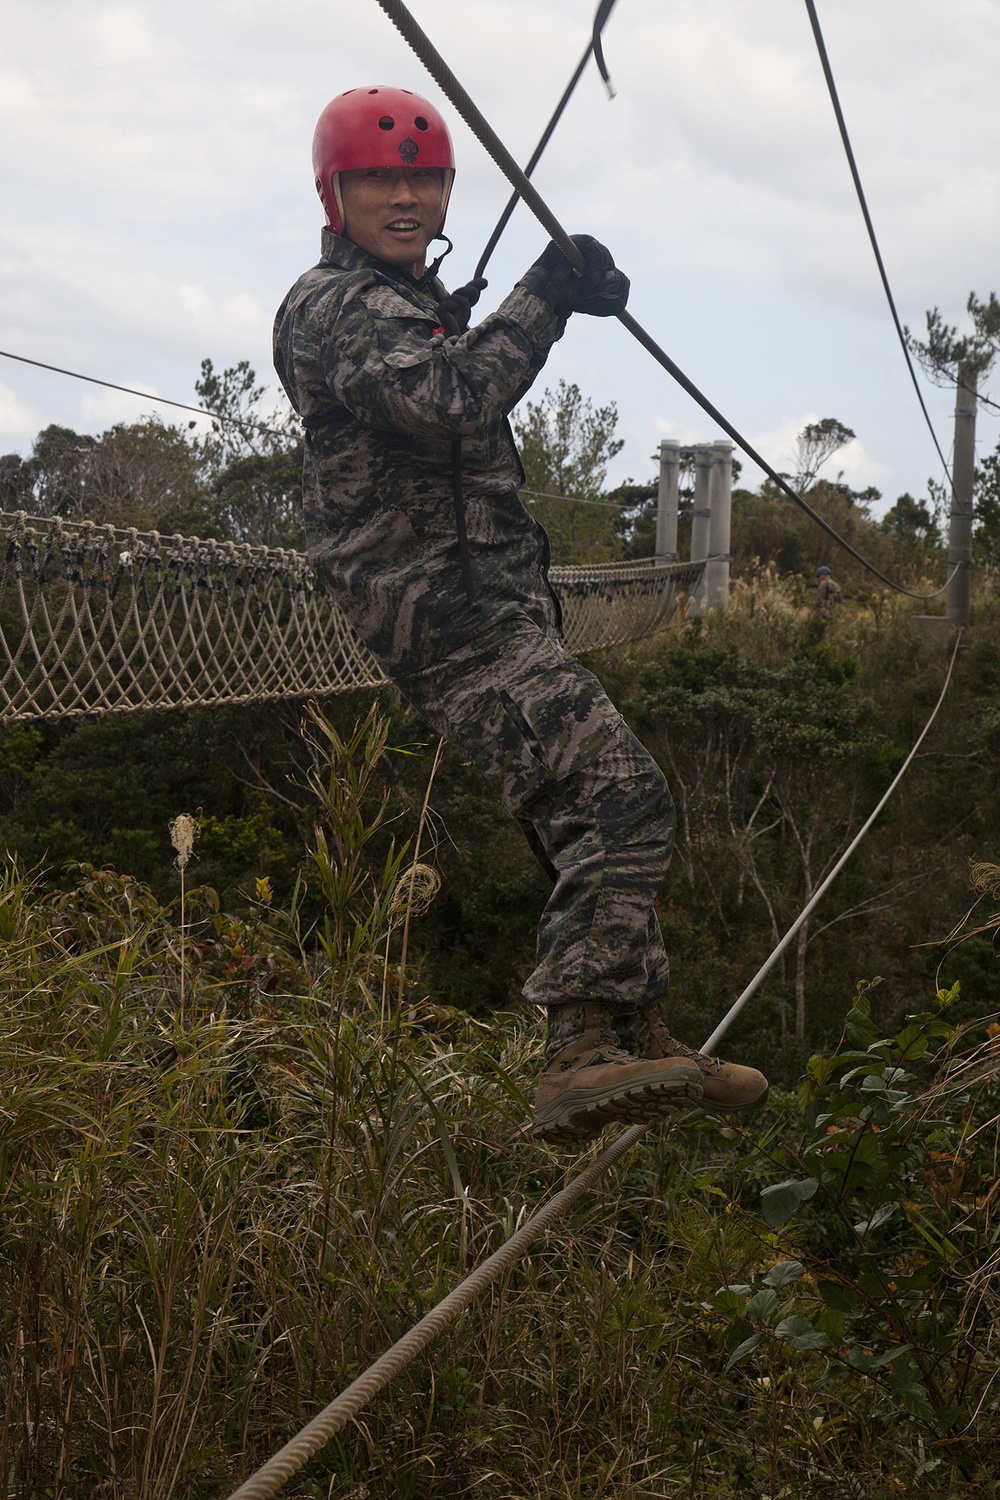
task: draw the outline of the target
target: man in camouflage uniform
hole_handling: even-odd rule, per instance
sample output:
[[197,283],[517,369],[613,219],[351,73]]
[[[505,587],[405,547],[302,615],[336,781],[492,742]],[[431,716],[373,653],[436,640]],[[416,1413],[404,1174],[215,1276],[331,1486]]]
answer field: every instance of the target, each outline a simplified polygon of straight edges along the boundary
[[817,568],[816,575],[818,582],[813,606],[822,613],[832,615],[843,599],[841,588],[833,578],[829,567],[824,565]]
[[[275,367],[306,428],[304,506],[310,557],[347,617],[409,702],[487,778],[525,830],[554,883],[538,932],[537,963],[523,993],[548,1011],[549,1030],[534,1116],[535,1135],[557,1143],[588,1139],[610,1120],[645,1119],[702,1099],[717,1108],[746,1109],[766,1095],[766,1082],[757,1071],[701,1057],[669,1037],[659,1009],[668,987],[668,966],[653,906],[670,855],[675,817],[664,777],[590,674],[561,644],[559,607],[548,583],[548,539],[517,498],[524,477],[506,415],[530,386],[573,311],[609,316],[624,309],[629,283],[597,241],[577,239],[587,266],[579,276],[552,244],[492,314],[465,332],[472,295],[448,298],[424,256],[443,225],[454,169],[447,129],[433,105],[408,91],[379,87],[342,94],[322,114],[313,143],[317,185],[327,213],[320,263],[298,279],[275,321]],[[640,1056],[619,1045],[627,1030]]]

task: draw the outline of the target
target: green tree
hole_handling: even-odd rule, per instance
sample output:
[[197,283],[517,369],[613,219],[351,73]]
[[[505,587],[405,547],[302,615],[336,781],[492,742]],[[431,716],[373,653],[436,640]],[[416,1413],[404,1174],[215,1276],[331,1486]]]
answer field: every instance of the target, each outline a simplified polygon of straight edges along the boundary
[[937,566],[942,560],[942,541],[937,517],[938,507],[933,505],[933,500],[917,500],[907,493],[902,494],[881,520],[881,529],[893,537],[904,555],[912,562],[925,566]]
[[937,523],[926,501],[917,501],[908,493],[903,493],[882,519],[881,525],[902,541],[911,543],[938,539]]
[[926,313],[927,338],[922,341],[915,338],[908,328],[904,330],[909,348],[914,352],[931,380],[938,385],[956,385],[961,370],[965,369],[978,376],[986,373],[1000,349],[1000,305],[992,292],[986,303],[981,303],[971,292],[966,304],[973,321],[973,332],[960,335],[955,326],[947,324],[936,306]]
[[655,479],[645,484],[636,484],[630,479],[609,493],[609,498],[618,504],[619,512],[615,519],[615,531],[620,543],[623,556],[627,558],[651,557],[655,551],[658,483]]
[[118,423],[97,438],[53,423],[38,434],[28,460],[12,454],[0,461],[0,502],[6,508],[26,508],[41,516],[51,515],[147,530],[188,531],[203,529],[208,520],[207,493],[201,458],[185,430],[153,416],[128,424]]
[[975,520],[973,534],[973,545],[977,560],[994,567],[1000,566],[1000,446],[984,460],[983,465],[977,470],[974,503]]
[[162,422],[158,417],[147,417],[130,424],[117,424],[99,437],[89,455],[86,504],[88,518],[122,527],[135,525],[138,529],[198,533],[209,520],[208,497],[199,455],[183,428]]
[[804,427],[797,437],[795,460],[796,465],[795,486],[800,493],[808,489],[815,483],[821,466],[841,448],[854,439],[855,433],[837,419],[828,417]]
[[80,434],[59,424],[51,424],[39,432],[34,442],[30,459],[25,462],[19,476],[21,486],[30,487],[34,510],[41,515],[58,515],[80,519],[88,515],[92,453],[98,442],[92,436]]
[[[753,573],[761,563],[774,563],[782,573],[802,573],[810,583],[816,566],[832,561],[836,547],[822,530],[767,479],[756,493],[738,488],[733,494],[731,548],[736,576]],[[818,478],[809,489],[809,504],[842,536],[880,566],[897,566],[899,559],[891,535],[871,519],[870,506],[881,497],[874,487],[858,491],[841,482]],[[836,549],[838,573],[858,574],[858,566]]]
[[304,544],[301,516],[301,479],[304,443],[298,418],[289,407],[276,414],[261,410],[267,387],[257,384],[256,373],[245,359],[218,375],[210,358],[202,361],[200,377],[194,386],[204,408],[219,414],[210,434],[197,440],[212,495],[214,534],[255,545],[301,548]]
[[599,408],[582,395],[578,386],[561,380],[554,392],[548,388],[538,402],[528,401],[514,417],[513,424],[526,476],[524,497],[549,534],[554,563],[583,563],[607,561],[621,554],[614,526],[619,509],[602,493],[608,465],[624,445],[615,435],[619,412],[614,402]]

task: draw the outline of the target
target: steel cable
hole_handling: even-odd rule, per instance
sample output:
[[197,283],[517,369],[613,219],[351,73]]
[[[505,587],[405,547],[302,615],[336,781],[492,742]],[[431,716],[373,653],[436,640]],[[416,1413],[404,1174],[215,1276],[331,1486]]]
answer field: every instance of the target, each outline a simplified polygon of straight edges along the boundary
[[947,478],[951,483],[951,473],[937,436],[921,391],[908,347],[905,333],[899,317],[876,235],[847,128],[814,1],[805,0],[806,7],[835,115],[873,252],[906,364],[928,429]]
[[107,388],[139,396],[145,399],[167,405],[236,427],[241,431],[257,431],[276,436],[284,436],[282,429],[247,418],[238,418],[203,407],[197,407],[168,398],[47,363],[8,351],[0,350],[0,356],[22,363]]
[[[230,1496],[228,1500],[268,1500],[313,1456],[470,1304],[521,1256],[523,1250],[562,1217],[571,1206],[652,1127],[642,1122],[629,1128],[530,1218],[527,1222],[442,1300]],[[898,787],[935,720],[950,686],[962,634],[959,630],[938,700],[903,764],[879,802],[795,921],[701,1048],[705,1054],[713,1050],[863,840]]]
[[962,634],[960,629],[957,634],[945,679],[936,705],[898,773],[861,828],[753,978],[704,1045],[704,1051],[711,1052],[753,995],[824,895],[871,828],[881,812],[893,795],[934,722],[941,707],[950,684]]
[[[603,62],[603,52],[598,56],[601,34],[617,0],[601,0],[593,21],[592,38],[578,64],[560,100],[524,170],[525,177],[530,178],[566,108],[592,54],[598,62],[604,79],[608,83],[607,72]],[[521,197],[520,192],[515,188],[498,221],[477,264],[473,280],[483,277],[488,263]]]
[[[531,183],[420,26],[401,0],[376,0],[497,165],[576,270],[583,271],[583,257],[555,215]],[[947,585],[930,592],[914,591],[892,580],[848,542],[776,471],[626,310],[617,316],[624,327],[770,479],[839,546],[888,587],[910,598],[925,600],[937,598]]]

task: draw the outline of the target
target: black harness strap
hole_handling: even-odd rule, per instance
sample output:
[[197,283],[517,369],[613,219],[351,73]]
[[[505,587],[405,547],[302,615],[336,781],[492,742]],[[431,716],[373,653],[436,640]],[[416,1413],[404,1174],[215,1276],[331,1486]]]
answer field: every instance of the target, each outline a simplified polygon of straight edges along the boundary
[[[469,549],[462,476],[463,448],[461,435],[451,439],[451,461],[452,493],[460,566],[467,602],[470,608],[476,608],[475,586]],[[437,302],[437,311],[446,334],[453,337],[459,336],[468,329],[472,309],[486,284],[483,278],[479,277]]]

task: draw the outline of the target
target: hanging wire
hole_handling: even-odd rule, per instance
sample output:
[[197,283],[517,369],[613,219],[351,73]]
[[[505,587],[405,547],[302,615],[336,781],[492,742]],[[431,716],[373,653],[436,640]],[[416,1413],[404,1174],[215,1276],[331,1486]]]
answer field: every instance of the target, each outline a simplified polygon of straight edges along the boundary
[[[610,85],[601,42],[601,34],[617,0],[601,0],[594,18],[591,41],[582,56],[558,104],[524,170],[524,175],[529,178],[542,155],[592,55],[612,96],[614,92]],[[485,269],[521,197],[520,192],[515,189],[507,203],[491,235],[476,267],[474,279],[484,277]]]
[[583,504],[618,510],[624,509],[624,502],[620,500],[590,498],[572,495],[562,495],[550,492],[541,492],[522,487],[518,495],[532,499],[552,500],[568,504]]
[[252,419],[240,418],[218,412],[208,408],[195,406],[50,364],[5,350],[0,350],[0,356],[72,378],[141,397],[146,400],[152,401],[190,412],[203,417],[237,427],[240,431],[253,430],[276,436],[285,436],[283,430]]
[[868,206],[840,102],[814,1],[805,0],[807,10],[829,93],[875,259],[900,344],[920,407],[942,466],[950,484],[951,473],[937,436],[921,390],[908,346],[905,332],[900,320]]
[[[376,0],[480,142],[575,269],[582,270],[584,265],[582,254],[532,184],[401,0]],[[804,511],[833,541],[888,587],[905,596],[924,601],[938,597],[948,587],[948,580],[937,590],[926,592],[912,590],[894,581],[854,547],[804,499],[788,483],[718,409],[626,310],[617,316],[625,328],[795,505]]]

